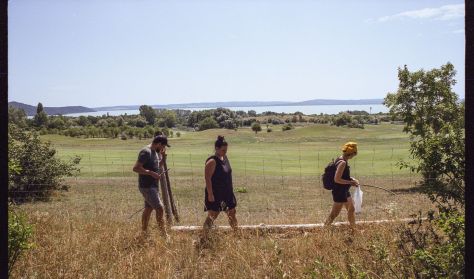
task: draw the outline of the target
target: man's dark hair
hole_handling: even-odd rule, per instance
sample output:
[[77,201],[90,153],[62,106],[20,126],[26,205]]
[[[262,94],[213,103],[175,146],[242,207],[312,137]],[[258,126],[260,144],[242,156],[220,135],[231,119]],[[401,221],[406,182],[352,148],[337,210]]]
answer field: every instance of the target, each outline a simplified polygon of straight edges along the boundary
[[168,144],[168,140],[166,136],[162,135],[159,135],[154,138],[152,143],[154,144],[159,143],[163,144],[161,145],[165,145],[169,147],[171,146]]

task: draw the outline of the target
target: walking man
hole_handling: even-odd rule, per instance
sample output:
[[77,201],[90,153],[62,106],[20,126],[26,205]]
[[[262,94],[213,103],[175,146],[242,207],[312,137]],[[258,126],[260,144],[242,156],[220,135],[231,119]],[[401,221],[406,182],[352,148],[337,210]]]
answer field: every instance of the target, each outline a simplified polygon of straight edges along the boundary
[[168,237],[164,223],[163,216],[163,206],[159,196],[158,185],[158,181],[163,173],[160,173],[166,159],[166,147],[170,147],[166,136],[162,135],[158,135],[153,140],[151,144],[141,149],[138,156],[138,159],[133,168],[133,171],[139,174],[138,182],[140,191],[144,198],[144,203],[145,207],[142,216],[142,229],[146,234],[150,217],[153,210],[156,210],[156,220],[158,224],[158,227],[163,236]]

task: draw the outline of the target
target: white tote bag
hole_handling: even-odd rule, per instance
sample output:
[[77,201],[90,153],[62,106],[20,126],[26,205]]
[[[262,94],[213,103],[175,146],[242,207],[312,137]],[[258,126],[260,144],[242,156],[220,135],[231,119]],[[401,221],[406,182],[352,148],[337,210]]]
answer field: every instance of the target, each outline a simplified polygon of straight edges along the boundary
[[361,209],[362,203],[363,193],[361,190],[360,184],[355,190],[354,193],[353,201],[354,199],[355,212],[356,214],[361,213]]

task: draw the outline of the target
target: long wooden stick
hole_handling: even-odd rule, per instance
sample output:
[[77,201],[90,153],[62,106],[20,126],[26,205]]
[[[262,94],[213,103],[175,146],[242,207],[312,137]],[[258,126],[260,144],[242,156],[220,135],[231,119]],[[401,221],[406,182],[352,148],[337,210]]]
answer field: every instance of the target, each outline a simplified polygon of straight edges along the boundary
[[377,188],[388,192],[394,195],[398,195],[394,192],[389,190],[382,187],[371,185],[365,184],[361,184],[361,186],[368,187]]
[[[168,225],[171,226],[173,222],[171,208],[169,199],[168,188],[167,190],[168,187],[166,179],[163,175],[161,175],[160,180],[160,185],[163,203],[165,211],[167,222]],[[162,172],[166,171],[165,170],[163,167]]]
[[[165,172],[165,177],[167,182],[167,186],[170,203],[172,212],[175,218],[176,222],[180,223],[180,220],[176,206],[171,188],[171,186],[168,171]],[[164,163],[164,167],[167,171],[168,170],[166,160]]]

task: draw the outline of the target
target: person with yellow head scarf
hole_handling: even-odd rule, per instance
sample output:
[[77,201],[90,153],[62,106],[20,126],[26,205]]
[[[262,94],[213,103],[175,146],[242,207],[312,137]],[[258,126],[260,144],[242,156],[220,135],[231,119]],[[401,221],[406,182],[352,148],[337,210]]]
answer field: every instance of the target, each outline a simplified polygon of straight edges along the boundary
[[355,207],[349,191],[351,186],[358,187],[360,181],[350,176],[350,168],[347,161],[353,158],[357,155],[357,143],[353,142],[348,142],[341,148],[342,151],[342,155],[336,159],[335,163],[337,168],[334,178],[334,186],[332,193],[334,203],[330,214],[325,223],[326,226],[330,225],[339,214],[343,206],[347,209],[349,223],[353,229],[355,225]]

